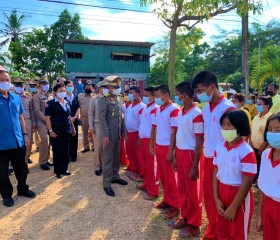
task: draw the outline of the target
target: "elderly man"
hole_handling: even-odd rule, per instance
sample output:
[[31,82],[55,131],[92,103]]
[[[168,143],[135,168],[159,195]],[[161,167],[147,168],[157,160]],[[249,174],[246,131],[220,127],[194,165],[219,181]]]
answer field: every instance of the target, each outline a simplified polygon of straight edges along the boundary
[[14,206],[14,201],[12,197],[13,187],[9,179],[9,170],[8,170],[10,161],[15,173],[15,175],[18,181],[17,190],[19,196],[24,196],[29,198],[33,198],[37,195],[31,191],[26,183],[28,170],[25,160],[26,148],[28,145],[28,138],[25,127],[25,123],[23,114],[24,110],[20,96],[16,94],[9,92],[11,85],[11,80],[7,71],[0,65],[0,116],[1,120],[0,129],[0,192],[3,199],[3,205],[9,207]]
[[269,83],[267,90],[267,94],[271,96],[272,98],[273,104],[270,110],[270,113],[275,114],[273,113],[278,113],[280,110],[280,95],[278,93],[279,86],[275,83],[271,83],[270,85]]

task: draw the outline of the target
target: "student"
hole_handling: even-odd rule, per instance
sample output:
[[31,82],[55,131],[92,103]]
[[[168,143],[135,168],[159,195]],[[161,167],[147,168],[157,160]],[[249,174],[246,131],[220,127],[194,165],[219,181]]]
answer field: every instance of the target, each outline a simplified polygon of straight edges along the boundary
[[175,221],[171,221],[171,226],[175,229],[182,228],[180,232],[180,237],[198,237],[200,230],[199,228],[202,221],[202,182],[203,154],[203,140],[204,134],[203,119],[201,111],[193,102],[193,96],[194,94],[190,83],[186,82],[182,82],[176,86],[176,91],[175,102],[180,106],[184,106],[178,115],[178,127],[176,135],[176,157],[173,162],[173,164],[177,170],[178,182],[178,188],[180,195],[180,204],[181,216]]
[[233,104],[229,100],[225,98],[223,94],[219,91],[217,78],[212,72],[208,71],[202,71],[196,75],[192,83],[192,87],[197,96],[198,100],[201,102],[209,102],[203,107],[202,111],[204,122],[204,131],[205,135],[204,150],[204,190],[205,206],[208,219],[209,223],[205,232],[205,237],[208,239],[216,239],[216,224],[217,212],[213,195],[213,173],[214,167],[213,163],[214,151],[216,145],[223,141],[223,138],[221,132],[221,127],[219,121],[224,112],[234,108]]
[[277,114],[273,114],[268,118],[265,130],[264,136],[266,141],[270,144],[271,148],[264,151],[262,155],[261,162],[260,171],[258,181],[259,192],[259,196],[258,200],[259,202],[257,227],[259,232],[263,229],[263,240],[269,240],[273,239],[278,240],[280,239],[280,226],[279,228],[280,216],[279,214],[280,210],[280,190],[279,186],[280,178],[280,113],[278,112]]
[[225,140],[217,145],[215,150],[213,163],[215,167],[213,174],[213,185],[214,197],[218,213],[217,222],[217,239],[247,240],[254,208],[254,201],[251,188],[257,170],[256,159],[252,148],[246,143],[242,137],[247,137],[250,133],[250,127],[248,119],[245,113],[240,110],[233,110],[224,113],[220,120],[220,123],[222,127],[222,134]]
[[251,93],[248,97],[248,98],[246,102],[246,104],[244,108],[248,109],[249,112],[251,116],[251,120],[252,119],[257,115],[258,115],[258,110],[257,112],[256,104],[255,99],[256,101],[256,96],[252,94]]
[[240,93],[237,93],[233,95],[232,100],[233,105],[234,103],[235,108],[239,109],[243,111],[244,111],[247,116],[249,121],[249,125],[251,126],[251,116],[248,109],[247,109],[243,107],[245,102],[245,98],[246,99],[244,94]]
[[140,89],[137,87],[133,87],[129,89],[129,93],[128,98],[132,103],[128,107],[126,111],[126,116],[125,121],[127,132],[127,154],[129,161],[129,167],[131,172],[130,177],[133,180],[139,181],[142,180],[143,172],[143,165],[141,156],[140,145],[139,131],[140,119],[140,114],[145,106],[145,105],[141,100],[140,93]]
[[163,215],[167,219],[171,219],[178,216],[179,212],[180,202],[179,198],[179,194],[174,171],[172,164],[173,160],[173,152],[175,147],[175,143],[177,126],[177,118],[179,110],[177,106],[170,101],[170,88],[166,85],[161,85],[155,88],[155,103],[160,106],[156,112],[156,116],[151,133],[150,146],[150,154],[154,154],[154,143],[156,143],[155,148],[155,152],[157,160],[158,175],[163,187],[163,200],[159,203],[155,204],[155,207],[159,209],[170,209]]
[[158,197],[159,193],[159,186],[155,169],[156,167],[156,160],[154,155],[149,155],[149,148],[150,138],[152,126],[152,121],[154,120],[156,112],[158,105],[155,104],[154,89],[153,87],[149,87],[144,90],[143,103],[146,105],[141,112],[141,120],[139,128],[139,137],[141,140],[141,144],[140,148],[142,161],[143,165],[143,185],[137,185],[137,189],[143,190],[147,192],[146,200],[153,200]]

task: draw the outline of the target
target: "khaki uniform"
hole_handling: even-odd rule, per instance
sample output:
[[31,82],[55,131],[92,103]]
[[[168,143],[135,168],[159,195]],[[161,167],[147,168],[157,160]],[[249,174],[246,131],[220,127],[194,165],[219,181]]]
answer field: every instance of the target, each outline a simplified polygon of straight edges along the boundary
[[[91,98],[95,95],[92,94],[88,94],[82,93],[78,95],[78,97],[80,108],[80,118],[82,131],[83,137],[83,143],[84,149],[90,149],[89,142],[89,131],[88,112]],[[93,140],[91,140],[91,145],[93,149]]]
[[43,164],[47,162],[50,156],[50,149],[48,131],[45,120],[45,107],[48,101],[52,99],[52,96],[47,94],[48,95],[43,95],[40,93],[34,95],[32,99],[33,105],[34,110],[36,118],[36,124],[40,139],[41,140],[39,150],[39,165]]
[[99,95],[98,96],[91,98],[88,112],[89,126],[89,130],[94,132],[94,151],[95,149],[94,156],[94,166],[95,170],[100,170],[102,165],[102,153],[103,155],[102,147],[102,143],[101,130],[99,121],[98,110],[98,104],[99,100],[104,96]]
[[101,98],[98,102],[98,109],[100,125],[102,138],[107,137],[109,138],[109,144],[103,147],[103,151],[104,153],[102,161],[103,181],[103,188],[112,186],[110,181],[120,179],[119,171],[120,165],[120,138],[125,136],[124,114],[122,106],[123,106],[124,102],[122,97],[110,94]]

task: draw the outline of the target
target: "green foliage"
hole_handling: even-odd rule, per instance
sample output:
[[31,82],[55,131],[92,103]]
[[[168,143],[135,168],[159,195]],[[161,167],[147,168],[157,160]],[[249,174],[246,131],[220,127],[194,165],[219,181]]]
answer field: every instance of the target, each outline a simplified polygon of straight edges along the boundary
[[241,92],[241,86],[242,82],[241,77],[241,72],[238,71],[234,73],[229,75],[225,78],[225,82],[233,84],[234,91],[235,89],[237,92]]

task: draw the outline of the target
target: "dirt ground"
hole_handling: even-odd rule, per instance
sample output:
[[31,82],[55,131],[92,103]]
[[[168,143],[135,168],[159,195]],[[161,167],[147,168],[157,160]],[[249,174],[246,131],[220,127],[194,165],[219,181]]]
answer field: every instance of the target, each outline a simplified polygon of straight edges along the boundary
[[[123,170],[121,173],[123,178],[129,181],[128,186],[123,186],[113,185],[117,197],[112,198],[107,196],[103,191],[102,184],[102,177],[95,176],[93,168],[93,152],[81,153],[82,148],[79,144],[78,162],[69,164],[69,170],[72,171],[72,175],[58,180],[53,174],[53,170],[47,171],[41,170],[38,165],[38,153],[33,153],[31,157],[34,163],[29,166],[31,172],[28,176],[28,183],[31,189],[37,193],[37,198],[30,200],[16,195],[16,187],[14,193],[15,206],[11,208],[7,208],[0,204],[0,240],[35,240],[70,239],[85,240],[89,239],[96,240],[151,240],[149,239],[170,240],[179,239],[177,230],[173,231],[168,226],[168,222],[162,218],[160,211],[153,208],[153,203],[143,199],[143,193],[135,189],[135,182],[130,181]],[[261,239],[255,230],[255,215],[254,217],[251,229],[250,240],[256,240]],[[201,237],[206,226],[207,221],[204,213],[204,217]],[[16,186],[15,175],[11,175],[11,179],[15,188]]]

